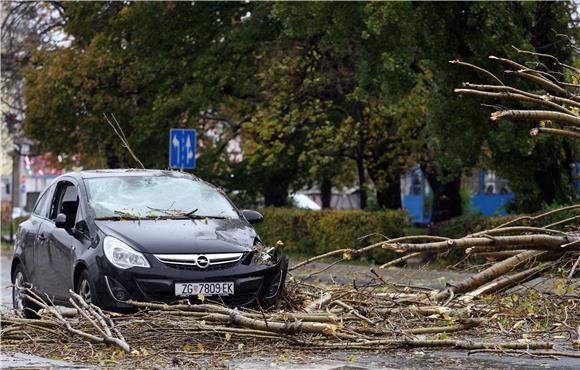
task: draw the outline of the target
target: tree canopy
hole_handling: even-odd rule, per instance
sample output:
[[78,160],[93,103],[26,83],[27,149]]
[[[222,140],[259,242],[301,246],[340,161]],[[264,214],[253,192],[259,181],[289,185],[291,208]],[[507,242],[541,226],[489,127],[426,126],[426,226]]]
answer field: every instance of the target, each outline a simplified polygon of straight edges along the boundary
[[[267,204],[286,205],[288,191],[319,186],[326,195],[333,186],[357,187],[363,208],[372,187],[380,207],[400,208],[400,175],[415,163],[422,166],[434,191],[434,220],[445,219],[462,213],[459,192],[461,176],[475,166],[494,168],[511,183],[518,195],[518,207],[530,210],[543,203],[569,201],[574,191],[567,185],[570,164],[578,160],[578,148],[569,143],[563,153],[557,149],[569,139],[547,137],[536,141],[519,134],[530,129],[519,124],[495,125],[489,122],[478,100],[452,94],[462,81],[486,77],[447,63],[454,58],[477,64],[496,72],[502,68],[488,61],[487,55],[513,56],[517,48],[551,53],[573,64],[562,34],[575,35],[574,3],[479,2],[425,3],[387,3],[136,2],[69,2],[61,4],[70,45],[37,49],[26,72],[26,131],[46,151],[65,154],[80,153],[85,166],[93,167],[135,165],[102,116],[111,112],[118,118],[134,151],[146,166],[166,168],[168,132],[171,127],[198,128],[200,158],[195,173],[235,193],[242,200],[250,202],[262,194]],[[550,173],[550,185],[540,173]]]

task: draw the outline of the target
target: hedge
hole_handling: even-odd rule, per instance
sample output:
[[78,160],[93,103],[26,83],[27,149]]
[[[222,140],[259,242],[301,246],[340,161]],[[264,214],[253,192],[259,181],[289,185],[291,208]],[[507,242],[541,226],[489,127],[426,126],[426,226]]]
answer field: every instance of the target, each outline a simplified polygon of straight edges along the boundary
[[[264,221],[256,227],[258,233],[267,245],[272,245],[281,239],[284,243],[284,248],[287,252],[308,255],[316,255],[342,248],[358,248],[383,239],[378,233],[390,238],[404,235],[404,228],[409,226],[407,215],[402,211],[396,210],[373,211],[351,210],[333,210],[313,211],[294,208],[281,208],[268,207],[258,210],[264,215]],[[380,262],[393,258],[395,254],[387,251],[383,251],[379,249],[365,257],[374,259]],[[360,238],[371,234],[375,234],[362,240]]]

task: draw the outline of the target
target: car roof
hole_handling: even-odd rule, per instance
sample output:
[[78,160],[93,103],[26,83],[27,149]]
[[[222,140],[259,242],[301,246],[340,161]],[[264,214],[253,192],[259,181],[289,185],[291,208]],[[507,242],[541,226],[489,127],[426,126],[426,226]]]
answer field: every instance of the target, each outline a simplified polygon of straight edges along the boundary
[[109,177],[142,176],[151,176],[182,177],[197,179],[197,177],[189,173],[178,171],[167,170],[151,169],[96,169],[94,170],[86,170],[78,172],[73,172],[62,175],[65,176],[79,177],[83,179],[96,178]]

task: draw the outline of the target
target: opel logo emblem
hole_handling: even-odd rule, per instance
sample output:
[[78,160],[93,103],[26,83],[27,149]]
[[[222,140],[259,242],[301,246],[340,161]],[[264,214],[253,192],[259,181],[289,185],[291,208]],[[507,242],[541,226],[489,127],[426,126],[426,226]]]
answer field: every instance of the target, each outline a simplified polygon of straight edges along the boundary
[[201,255],[197,257],[196,262],[196,263],[198,267],[204,269],[208,267],[209,265],[209,260],[206,256],[202,255]]

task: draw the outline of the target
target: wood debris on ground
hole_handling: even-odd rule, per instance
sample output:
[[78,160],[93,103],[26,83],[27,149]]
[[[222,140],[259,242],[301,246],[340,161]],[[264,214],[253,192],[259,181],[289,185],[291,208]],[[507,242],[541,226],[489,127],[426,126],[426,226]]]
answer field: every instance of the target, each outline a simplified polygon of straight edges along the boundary
[[[294,270],[311,262],[334,257],[344,262],[378,247],[412,255],[430,252],[444,253],[454,249],[464,249],[467,256],[483,252],[513,251],[517,253],[501,255],[467,278],[439,290],[387,281],[378,274],[366,284],[338,285],[321,285],[307,284],[294,277],[289,277],[284,298],[276,307],[266,311],[246,308],[232,309],[206,299],[203,304],[191,304],[185,299],[175,304],[132,302],[137,312],[127,314],[104,312],[71,291],[70,303],[75,309],[64,312],[48,304],[46,300],[28,290],[30,298],[43,307],[40,319],[25,319],[14,313],[4,313],[0,319],[0,338],[4,350],[22,351],[37,355],[105,366],[198,366],[200,360],[222,367],[225,360],[252,355],[271,355],[283,351],[289,352],[351,350],[388,351],[417,348],[459,350],[540,357],[580,357],[580,280],[576,277],[580,259],[580,236],[578,225],[580,204],[533,216],[514,219],[498,227],[457,239],[423,236],[413,236],[388,240],[359,249],[343,249],[310,259],[294,266]],[[553,286],[546,289],[520,285],[542,275],[549,276]]]

